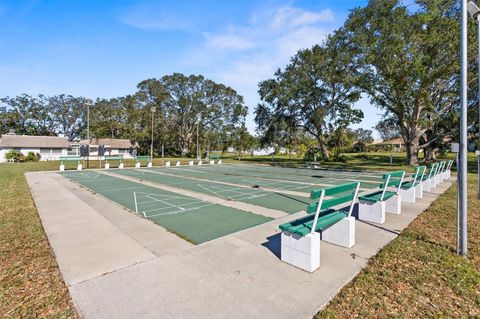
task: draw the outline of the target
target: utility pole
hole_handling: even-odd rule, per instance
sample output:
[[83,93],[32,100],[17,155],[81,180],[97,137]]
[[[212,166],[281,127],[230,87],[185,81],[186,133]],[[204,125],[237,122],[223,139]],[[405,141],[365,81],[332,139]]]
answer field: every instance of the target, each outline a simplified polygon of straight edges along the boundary
[[197,160],[200,160],[199,151],[200,153],[199,148],[199,127],[201,120],[201,113],[198,113],[197,122],[197,144],[196,142],[197,146]]
[[467,74],[467,23],[467,0],[461,0],[461,20],[460,57],[460,82],[461,86],[460,93],[461,102],[460,119],[460,147],[459,158],[460,164],[458,168],[457,184],[459,189],[459,201],[460,223],[460,254],[466,257],[468,248],[467,245],[467,141]]
[[[478,112],[478,137],[476,154],[477,156],[477,175],[478,179],[477,192],[477,198],[480,199],[480,73],[478,76],[478,90],[477,94]],[[473,1],[469,1],[467,7],[468,12],[473,19],[476,20],[478,30],[477,34],[478,40],[478,66],[480,71],[480,9]]]
[[154,137],[154,115],[156,111],[156,107],[154,106],[152,107],[151,108],[151,137],[150,154],[150,160],[153,166],[153,155]]

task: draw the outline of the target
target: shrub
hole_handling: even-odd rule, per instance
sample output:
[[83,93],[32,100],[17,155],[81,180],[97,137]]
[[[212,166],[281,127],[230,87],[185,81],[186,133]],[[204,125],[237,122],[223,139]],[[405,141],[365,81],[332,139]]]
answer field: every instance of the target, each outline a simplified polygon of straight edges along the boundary
[[13,150],[9,150],[5,155],[6,159],[9,160],[19,161],[23,161],[23,156],[19,151],[15,150],[11,149]]
[[37,154],[33,152],[28,152],[28,155],[24,157],[24,161],[29,162],[29,161],[36,162],[39,160],[39,154]]

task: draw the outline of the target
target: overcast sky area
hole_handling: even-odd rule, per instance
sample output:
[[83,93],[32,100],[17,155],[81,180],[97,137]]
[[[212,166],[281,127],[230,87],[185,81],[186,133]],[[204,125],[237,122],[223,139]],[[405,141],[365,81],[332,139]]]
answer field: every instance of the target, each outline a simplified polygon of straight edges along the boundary
[[[201,74],[210,79],[231,86],[243,95],[250,110],[247,119],[247,128],[254,133],[253,110],[259,100],[257,92],[258,82],[272,77],[277,68],[283,68],[299,49],[307,48],[324,40],[326,35],[342,25],[351,9],[366,4],[367,0],[265,1],[256,0],[216,1],[193,0],[189,1],[83,1],[77,0],[59,1],[44,1],[0,0],[0,97],[17,95],[22,93],[52,95],[65,93],[77,96],[110,98],[135,93],[137,84],[142,80],[178,72],[186,74]],[[365,120],[355,127],[373,128],[379,118],[379,111],[363,98],[356,106],[365,112]]]

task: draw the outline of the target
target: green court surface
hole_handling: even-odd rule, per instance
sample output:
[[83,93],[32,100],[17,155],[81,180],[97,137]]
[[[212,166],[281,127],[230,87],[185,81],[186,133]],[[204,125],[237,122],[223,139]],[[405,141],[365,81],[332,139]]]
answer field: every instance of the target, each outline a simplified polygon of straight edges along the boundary
[[377,188],[381,181],[382,173],[364,173],[344,171],[331,171],[302,168],[288,168],[265,166],[257,166],[241,164],[237,165],[230,165],[211,165],[163,168],[153,168],[157,171],[180,176],[199,178],[214,181],[219,181],[251,186],[257,185],[279,190],[290,190],[308,193],[314,189],[342,184],[347,182],[360,181],[362,189],[368,189]]
[[220,198],[248,203],[263,207],[274,209],[288,213],[294,213],[305,210],[310,201],[307,194],[303,197],[262,190],[261,189],[240,187],[207,181],[200,181],[182,177],[163,174],[163,172],[167,173],[170,171],[152,171],[145,169],[136,170],[134,169],[128,169],[124,170],[111,170],[114,173],[139,178],[157,183],[215,196]]
[[204,201],[194,198],[166,191],[92,171],[88,172],[66,172],[61,175],[129,209],[142,217],[147,218],[185,239],[197,244],[217,238],[254,226],[270,221],[271,218]]

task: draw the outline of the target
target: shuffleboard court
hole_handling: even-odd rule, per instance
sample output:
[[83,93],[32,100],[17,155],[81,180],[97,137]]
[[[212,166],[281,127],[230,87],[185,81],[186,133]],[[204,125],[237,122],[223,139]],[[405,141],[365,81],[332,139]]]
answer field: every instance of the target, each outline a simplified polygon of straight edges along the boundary
[[271,218],[212,203],[191,197],[163,190],[92,171],[88,172],[68,172],[62,173],[63,176],[127,208],[142,217],[147,218],[185,239],[197,244],[217,238],[251,227],[270,221]]
[[[280,190],[292,190],[304,192],[309,192],[313,189],[338,185],[348,182],[357,181],[361,181],[361,187],[365,189],[372,189],[378,187],[383,173],[374,173],[362,174],[357,172],[331,171],[316,170],[301,168],[289,168],[247,165],[243,164],[237,165],[227,165],[218,166],[195,166],[168,168],[168,173],[180,176],[208,179],[214,181],[220,181],[250,186],[257,185]],[[156,168],[155,170],[161,171],[165,168]]]
[[146,180],[157,183],[215,196],[220,198],[248,203],[289,213],[295,213],[304,210],[310,202],[308,197],[297,196],[262,190],[261,189],[240,187],[228,185],[212,182],[195,180],[183,177],[167,175],[162,173],[162,171],[152,171],[145,169],[138,170],[136,169],[128,169],[126,170],[112,170],[113,173],[119,174]]

